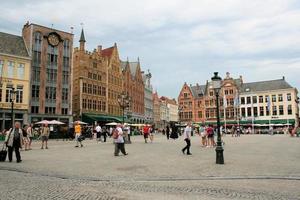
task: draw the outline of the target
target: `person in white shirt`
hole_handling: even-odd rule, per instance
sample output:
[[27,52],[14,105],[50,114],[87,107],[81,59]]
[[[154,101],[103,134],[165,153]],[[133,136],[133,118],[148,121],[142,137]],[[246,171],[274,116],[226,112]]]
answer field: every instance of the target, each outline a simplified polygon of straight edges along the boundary
[[186,141],[186,145],[182,150],[183,154],[185,154],[186,149],[187,151],[187,155],[193,155],[190,152],[191,141],[190,138],[192,129],[191,127],[191,123],[189,122],[184,130],[183,136],[184,138],[185,143]]
[[101,126],[98,124],[95,129],[97,134],[97,137],[98,141],[102,141],[101,138],[101,133],[102,135],[101,131],[102,132]]
[[128,155],[128,153],[126,153],[125,148],[124,140],[123,135],[122,125],[120,124],[118,124],[116,128],[113,132],[113,136],[115,144],[115,150],[114,154],[115,156],[119,156],[119,152],[121,151],[124,155]]

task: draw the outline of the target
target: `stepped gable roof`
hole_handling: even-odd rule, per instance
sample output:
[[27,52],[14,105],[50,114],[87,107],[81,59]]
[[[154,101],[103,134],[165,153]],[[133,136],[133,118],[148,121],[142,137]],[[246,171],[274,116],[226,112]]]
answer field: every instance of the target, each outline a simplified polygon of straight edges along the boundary
[[122,61],[120,62],[122,71],[124,71],[127,65],[127,61]]
[[19,56],[24,57],[29,57],[29,55],[24,41],[22,37],[20,36],[10,34],[6,33],[0,32],[0,53],[11,55]]
[[192,92],[192,95],[195,97],[199,97],[205,94],[206,85],[194,85],[196,86],[191,86],[190,88]]
[[136,75],[136,71],[138,67],[139,62],[129,62],[130,72],[131,70],[131,75],[134,76]]
[[102,55],[108,57],[110,57],[112,54],[114,49],[114,45],[113,47],[110,47],[102,50]]
[[243,83],[240,92],[241,90],[241,93],[253,92],[266,91],[276,90],[283,89],[288,89],[293,88],[291,85],[286,82],[284,78],[283,79],[271,80],[267,81],[253,82],[247,83]]

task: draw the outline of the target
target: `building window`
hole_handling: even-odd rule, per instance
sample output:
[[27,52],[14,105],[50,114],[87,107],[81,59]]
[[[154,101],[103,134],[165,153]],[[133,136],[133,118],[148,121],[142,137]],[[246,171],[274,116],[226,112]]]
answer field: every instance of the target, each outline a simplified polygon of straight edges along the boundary
[[209,106],[209,101],[207,99],[205,102],[205,106]]
[[241,116],[244,117],[246,116],[246,113],[245,108],[241,108]]
[[82,99],[82,105],[83,109],[86,109],[87,107],[87,103],[86,99]]
[[211,96],[215,95],[214,94],[213,91],[210,91],[209,94]]
[[62,108],[61,111],[62,116],[63,115],[67,115],[68,113],[68,108]]
[[258,108],[257,107],[253,107],[253,113],[254,117],[257,117],[258,115]]
[[253,96],[252,99],[253,104],[256,104],[257,102],[257,96]]
[[70,41],[66,39],[66,40],[63,41],[63,46],[64,50],[63,55],[64,57],[69,58],[70,56]]
[[210,100],[209,103],[210,106],[213,106],[214,104],[214,100]]
[[229,105],[233,106],[234,104],[234,100],[235,99],[231,98],[229,100]]
[[97,86],[95,85],[93,85],[93,94],[96,95],[97,95]]
[[63,88],[62,91],[62,101],[63,103],[67,103],[68,99],[68,89],[67,88]]
[[55,114],[55,109],[57,108],[53,107],[45,107],[45,114]]
[[228,90],[225,90],[225,95],[228,95]]
[[57,69],[51,69],[47,68],[47,82],[50,83],[56,83],[57,81]]
[[102,102],[102,111],[106,111],[106,102]]
[[17,75],[19,79],[24,79],[25,65],[26,64],[20,63],[18,66],[17,71]]
[[292,105],[288,105],[287,109],[288,115],[292,115]]
[[230,89],[229,91],[229,95],[230,93],[232,96],[233,92],[233,89]]
[[272,95],[272,102],[276,102],[276,95]]
[[46,95],[45,93],[46,100],[55,101],[56,99],[56,87],[46,87]]
[[92,79],[93,78],[93,74],[90,72],[88,72],[88,78]]
[[266,95],[265,97],[265,101],[266,103],[269,102],[269,95]]
[[247,104],[251,104],[251,97],[247,97]]
[[63,84],[68,84],[69,80],[69,72],[67,71],[63,71]]
[[259,96],[259,103],[263,103],[263,96]]
[[209,110],[206,110],[206,118],[210,118],[209,114]]
[[13,87],[13,85],[9,84],[7,84],[6,87],[6,95],[5,102],[11,102],[10,97],[11,92]]
[[49,68],[55,67],[55,68],[57,67],[58,59],[58,48],[56,47],[54,47],[50,45],[48,45],[48,49],[47,62]]
[[202,115],[202,111],[198,111],[198,118],[202,118],[203,116]]
[[267,105],[266,108],[266,116],[269,116],[270,112],[269,108],[268,107]]
[[88,99],[88,109],[91,110],[92,108],[92,100]]
[[283,101],[283,95],[282,94],[278,94],[278,101],[281,102]]
[[86,93],[87,91],[87,84],[85,83],[83,83],[83,93]]
[[31,113],[39,113],[39,107],[37,106],[31,106]]
[[40,32],[35,32],[34,35],[34,48],[33,46],[34,50],[39,51],[41,51],[42,36]]
[[31,94],[32,98],[39,98],[39,85],[32,85],[32,90]]
[[283,105],[279,105],[279,115],[284,115],[284,110]]
[[16,93],[16,103],[23,103],[23,86],[17,86]]
[[262,106],[260,107],[259,108],[260,116],[264,116],[264,107]]
[[88,84],[88,94],[92,94],[92,84]]
[[247,116],[250,117],[252,116],[252,111],[251,107],[248,107],[247,110]]
[[40,72],[41,68],[39,67],[32,67],[32,81],[37,82],[41,81],[40,80]]
[[97,108],[97,101],[95,100],[91,101],[93,102],[93,110],[96,110]]
[[291,101],[291,93],[288,93],[287,96],[287,101]]
[[13,78],[14,72],[14,62],[12,61],[8,61],[8,72],[7,76],[8,74],[8,78]]
[[106,96],[106,88],[104,87],[102,87],[102,96]]
[[277,115],[277,106],[272,106],[272,112],[273,110],[272,115]]
[[245,103],[245,97],[241,97],[241,105],[244,105]]

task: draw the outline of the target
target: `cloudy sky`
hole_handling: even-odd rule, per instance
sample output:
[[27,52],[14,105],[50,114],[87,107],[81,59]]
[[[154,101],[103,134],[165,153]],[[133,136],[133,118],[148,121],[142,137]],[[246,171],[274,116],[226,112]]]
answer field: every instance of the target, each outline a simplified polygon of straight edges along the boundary
[[150,69],[153,75],[153,87],[159,94],[177,98],[179,92],[184,82],[191,84],[199,83],[204,84],[212,75],[214,71],[219,71],[223,78],[228,70],[234,78],[243,75],[244,81],[248,82],[264,80],[279,79],[285,76],[286,80],[295,87],[300,88],[300,0],[294,0],[144,0],[53,0],[49,1],[43,0],[13,0],[1,2],[0,13],[0,31],[16,34],[21,34],[21,27],[28,21],[55,28],[70,31],[70,27],[74,27],[75,40],[73,45],[77,47],[82,23],[84,27],[87,44],[87,48],[91,50],[100,44],[107,48],[117,41],[121,59],[135,61],[139,57],[144,71]]

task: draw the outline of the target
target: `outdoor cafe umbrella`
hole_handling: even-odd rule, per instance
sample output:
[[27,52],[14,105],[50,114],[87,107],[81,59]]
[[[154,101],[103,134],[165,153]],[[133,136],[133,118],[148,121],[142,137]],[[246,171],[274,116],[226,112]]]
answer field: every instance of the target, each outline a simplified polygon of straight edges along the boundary
[[113,126],[114,126],[118,124],[119,123],[113,122],[111,122],[104,125]]
[[46,120],[43,120],[41,121],[34,124],[49,124],[50,121]]
[[65,123],[55,120],[51,120],[51,122],[50,120],[48,124],[53,125],[60,125],[65,124]]
[[74,124],[78,123],[80,125],[87,125],[87,123],[77,120],[78,121],[70,122]]

